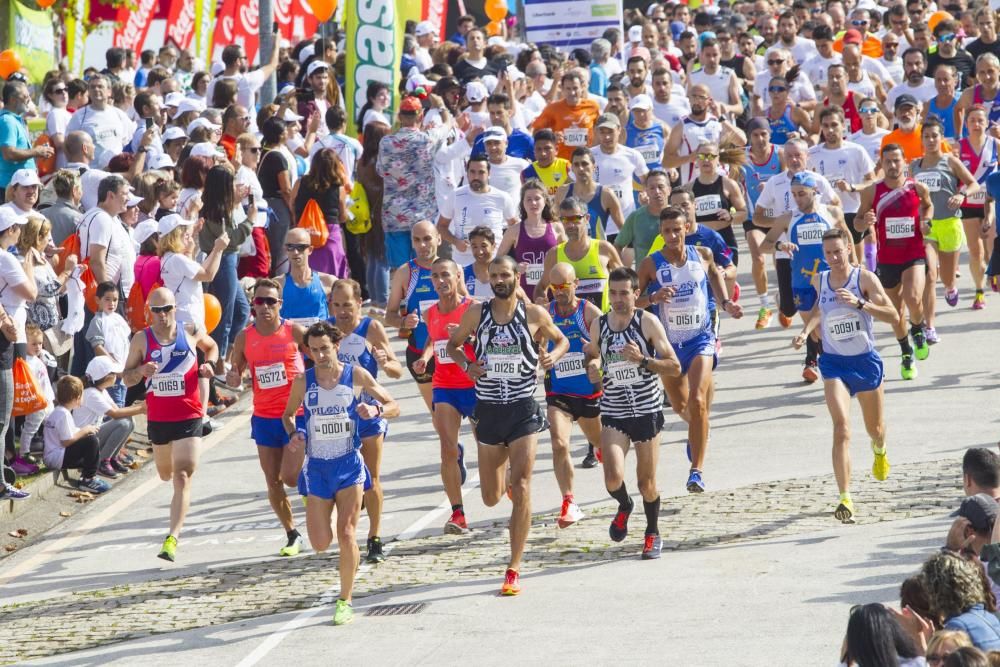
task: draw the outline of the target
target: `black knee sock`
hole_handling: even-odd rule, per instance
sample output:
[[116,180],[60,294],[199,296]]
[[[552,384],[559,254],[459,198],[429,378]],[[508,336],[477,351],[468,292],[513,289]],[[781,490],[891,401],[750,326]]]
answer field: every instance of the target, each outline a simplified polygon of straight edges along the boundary
[[806,363],[812,362],[814,364],[816,363],[819,351],[819,347],[818,342],[814,340],[811,336],[808,336],[806,340]]
[[897,339],[903,355],[913,355],[913,349],[909,341],[909,337],[904,335],[904,337]]
[[457,511],[461,511],[464,515],[464,508],[463,504],[455,504],[457,505],[452,505],[452,510],[453,512]]
[[923,334],[924,330],[924,323],[922,322],[918,324],[913,324],[911,321],[910,326],[910,335],[915,336],[919,334]]
[[617,490],[610,492],[611,497],[619,502],[619,510],[626,511],[630,506],[631,502],[624,481]]
[[652,502],[643,501],[645,516],[646,514],[647,525],[645,533],[647,535],[658,535],[658,516],[660,508],[660,498],[659,496]]

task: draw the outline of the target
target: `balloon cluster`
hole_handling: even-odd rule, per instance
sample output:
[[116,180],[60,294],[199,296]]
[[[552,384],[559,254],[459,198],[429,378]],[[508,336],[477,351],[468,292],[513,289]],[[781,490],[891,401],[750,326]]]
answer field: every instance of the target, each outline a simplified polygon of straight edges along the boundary
[[309,5],[317,19],[321,22],[325,22],[330,20],[336,11],[338,4],[338,0],[308,0]]
[[0,78],[6,79],[12,74],[19,71],[22,66],[22,62],[19,56],[15,51],[9,49],[4,51],[0,52]]

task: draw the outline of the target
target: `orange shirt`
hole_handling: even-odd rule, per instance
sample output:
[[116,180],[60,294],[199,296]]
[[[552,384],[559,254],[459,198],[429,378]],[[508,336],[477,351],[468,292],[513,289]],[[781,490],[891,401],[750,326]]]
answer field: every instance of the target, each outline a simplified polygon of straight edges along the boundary
[[227,134],[223,134],[219,143],[224,149],[228,158],[231,160],[235,159],[236,144],[237,138]]
[[[921,138],[921,126],[919,123],[915,128],[913,132],[907,133],[898,128],[893,130],[888,134],[883,137],[880,150],[889,144],[894,143],[900,145],[903,149],[905,160],[910,162],[923,156],[923,150]],[[951,148],[947,142],[942,142],[942,152],[946,154],[951,152]]]
[[[873,58],[881,58],[883,54],[881,40],[873,35],[868,34],[865,38],[861,46],[861,51],[863,55]],[[833,46],[834,52],[843,53],[843,34],[840,34],[834,42]]]
[[600,114],[599,105],[595,101],[588,99],[583,99],[574,107],[569,106],[563,99],[547,105],[533,123],[531,127],[535,130],[546,128],[563,134],[563,140],[558,144],[557,151],[559,157],[570,160],[574,149],[581,146],[588,147],[594,145],[593,128]]

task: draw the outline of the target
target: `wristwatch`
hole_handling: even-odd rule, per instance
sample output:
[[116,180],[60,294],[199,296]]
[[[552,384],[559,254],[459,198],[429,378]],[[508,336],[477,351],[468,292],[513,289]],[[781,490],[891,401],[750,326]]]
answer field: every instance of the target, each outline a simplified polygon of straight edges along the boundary
[[867,302],[864,298],[859,297],[858,300],[857,306],[856,306],[858,310],[863,310],[864,306],[868,303]]
[[648,367],[650,359],[649,357],[644,357],[642,361],[640,362],[639,366],[644,370],[648,370]]

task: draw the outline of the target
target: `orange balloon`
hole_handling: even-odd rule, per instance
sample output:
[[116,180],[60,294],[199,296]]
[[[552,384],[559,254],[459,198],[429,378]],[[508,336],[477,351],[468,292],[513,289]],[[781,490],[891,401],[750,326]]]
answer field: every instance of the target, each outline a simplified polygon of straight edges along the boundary
[[502,25],[500,21],[492,21],[486,25],[486,31],[488,36],[497,36],[502,35]]
[[337,9],[337,0],[309,0],[309,5],[317,19],[321,22],[329,21]]
[[506,0],[486,0],[484,7],[485,14],[494,22],[503,20],[508,15],[508,8]]
[[941,10],[933,13],[928,20],[928,26],[932,34],[938,23],[944,20],[953,20],[953,16],[949,12]]
[[212,333],[221,321],[221,305],[217,298],[211,294],[205,293],[203,296],[205,315],[205,326],[208,333]]
[[23,65],[19,56],[15,51],[8,49],[0,53],[0,77],[5,79],[14,73],[20,70]]
[[38,5],[42,8],[47,8],[55,4],[56,0],[36,0]]

